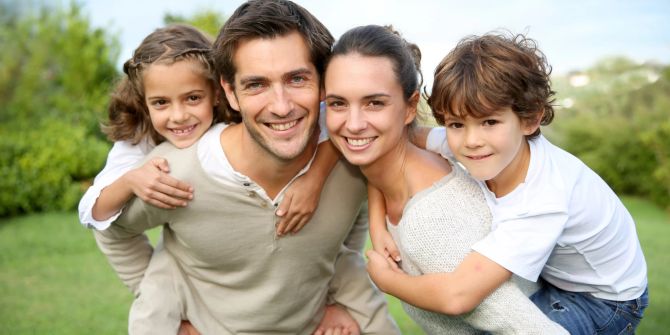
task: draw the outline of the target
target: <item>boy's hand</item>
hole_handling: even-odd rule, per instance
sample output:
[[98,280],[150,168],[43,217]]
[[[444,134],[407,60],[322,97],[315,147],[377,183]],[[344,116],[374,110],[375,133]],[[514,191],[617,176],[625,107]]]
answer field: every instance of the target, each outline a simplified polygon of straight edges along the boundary
[[123,176],[134,194],[146,202],[152,205],[160,208],[171,209],[178,207],[184,207],[193,197],[193,187],[168,175],[169,171],[169,167],[167,161],[162,158],[154,158],[147,162],[142,166],[130,171]]
[[367,270],[370,276],[373,281],[379,288],[381,290],[385,292],[385,278],[392,272],[404,274],[404,270],[400,269],[396,262],[385,256],[373,250],[368,250],[365,255],[368,257]]
[[401,259],[400,253],[393,239],[391,234],[386,230],[375,230],[374,235],[371,230],[371,240],[373,248],[376,252],[382,255],[386,258],[395,263],[399,263]]
[[359,326],[352,316],[347,312],[345,308],[337,304],[327,305],[324,316],[319,325],[313,334],[314,335],[360,335],[360,330]]
[[276,228],[277,235],[282,236],[288,233],[296,233],[302,229],[309,221],[317,208],[321,192],[322,184],[311,182],[309,178],[305,178],[305,176],[301,176],[290,186],[276,211],[276,215],[280,217],[279,221]]

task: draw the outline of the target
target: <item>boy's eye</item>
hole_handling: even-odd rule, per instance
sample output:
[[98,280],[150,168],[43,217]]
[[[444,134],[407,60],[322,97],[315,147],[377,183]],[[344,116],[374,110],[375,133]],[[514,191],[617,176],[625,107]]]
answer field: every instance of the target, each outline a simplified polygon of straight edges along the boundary
[[491,119],[487,119],[489,120],[485,120],[484,119],[483,124],[487,126],[492,126],[497,124],[498,122],[497,120]]
[[463,124],[458,122],[448,122],[446,125],[447,128],[451,128],[455,129],[462,128],[463,126]]

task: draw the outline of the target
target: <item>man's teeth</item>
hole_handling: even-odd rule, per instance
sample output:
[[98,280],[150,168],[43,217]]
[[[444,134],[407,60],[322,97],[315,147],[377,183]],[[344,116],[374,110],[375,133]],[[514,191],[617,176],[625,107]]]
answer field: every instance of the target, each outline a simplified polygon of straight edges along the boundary
[[295,120],[290,122],[281,124],[271,123],[268,125],[274,130],[279,131],[283,131],[291,128],[297,124],[297,120]]
[[374,139],[372,138],[367,138],[357,139],[347,138],[347,141],[350,145],[355,146],[361,146],[365,145],[369,143]]

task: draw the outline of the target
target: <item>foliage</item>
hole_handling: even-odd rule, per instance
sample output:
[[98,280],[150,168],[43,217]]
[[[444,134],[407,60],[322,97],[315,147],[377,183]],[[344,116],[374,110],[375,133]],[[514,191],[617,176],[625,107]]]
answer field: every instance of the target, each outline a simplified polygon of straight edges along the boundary
[[107,147],[99,130],[99,123],[105,110],[110,86],[117,76],[115,61],[118,56],[118,42],[100,29],[94,29],[75,3],[68,8],[42,6],[37,8],[24,4],[19,8],[9,6],[17,16],[0,18],[0,29],[0,112],[0,171],[3,177],[0,181],[0,216],[50,209],[73,209],[82,193],[81,183],[91,178],[101,168]]
[[225,16],[213,10],[202,10],[195,13],[192,17],[188,18],[181,15],[168,13],[164,17],[164,21],[166,24],[175,23],[186,23],[198,28],[202,31],[213,37],[217,36],[218,32],[225,22]]
[[568,78],[557,78],[553,84],[559,95],[559,103],[567,107],[558,108],[556,119],[548,135],[563,148],[579,157],[607,181],[617,193],[644,196],[666,207],[670,207],[670,144],[668,134],[670,127],[668,115],[670,107],[670,68],[652,64],[637,64],[624,58],[607,58],[579,75],[589,79],[585,86],[570,86]]
[[96,174],[99,170],[109,148],[106,142],[88,134],[85,127],[72,125],[62,120],[49,120],[18,131],[1,127],[0,132],[4,134],[0,139],[0,163],[0,196],[0,216],[5,216],[44,210],[66,210],[75,208],[87,184],[83,181]]

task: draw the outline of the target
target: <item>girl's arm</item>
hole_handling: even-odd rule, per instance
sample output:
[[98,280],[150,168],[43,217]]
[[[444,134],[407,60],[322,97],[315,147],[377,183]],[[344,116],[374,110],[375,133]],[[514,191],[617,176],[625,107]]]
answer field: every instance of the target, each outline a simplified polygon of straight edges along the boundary
[[311,218],[317,207],[323,186],[330,173],[339,159],[340,155],[338,151],[329,140],[319,143],[316,155],[308,171],[292,183],[287,190],[281,203],[275,214],[281,218],[277,226],[277,234],[281,236],[288,233],[297,233]]
[[[130,173],[136,165],[144,159],[154,146],[146,141],[136,144],[132,144],[128,141],[117,141],[109,152],[106,165],[100,173],[95,177],[94,182],[81,199],[79,205],[79,217],[82,224],[87,227],[102,230],[106,229],[118,216],[125,203],[135,194],[130,186],[140,189],[142,184],[147,185],[152,179],[137,178],[137,173],[132,173],[136,178],[129,184],[124,176]],[[184,196],[184,192],[189,192],[190,187],[168,176],[163,178],[168,185],[158,185],[162,190],[149,187],[147,193],[143,199],[160,201],[173,194]],[[170,201],[183,201],[188,198],[171,198]],[[137,190],[137,194],[142,195],[141,191]],[[154,171],[161,167],[153,167]],[[167,169],[166,163],[162,169]]]
[[384,199],[382,193],[372,185],[368,184],[369,223],[370,237],[372,244],[374,250],[385,257],[390,257],[395,262],[399,262],[401,259],[400,254],[394,241],[391,235],[386,228],[386,211]]
[[92,209],[92,215],[94,219],[100,221],[108,219],[120,211],[134,194],[144,201],[159,208],[169,209],[186,206],[188,200],[192,199],[193,189],[187,184],[168,175],[169,171],[168,163],[165,159],[158,157],[147,162],[139,168],[132,169],[103,189],[100,194]]
[[414,277],[394,268],[386,258],[374,251],[368,251],[368,271],[371,277],[381,290],[417,307],[440,313],[451,315],[460,315],[471,311],[496,289],[511,277],[511,272],[484,256],[476,252],[470,253],[453,272],[429,274]]

